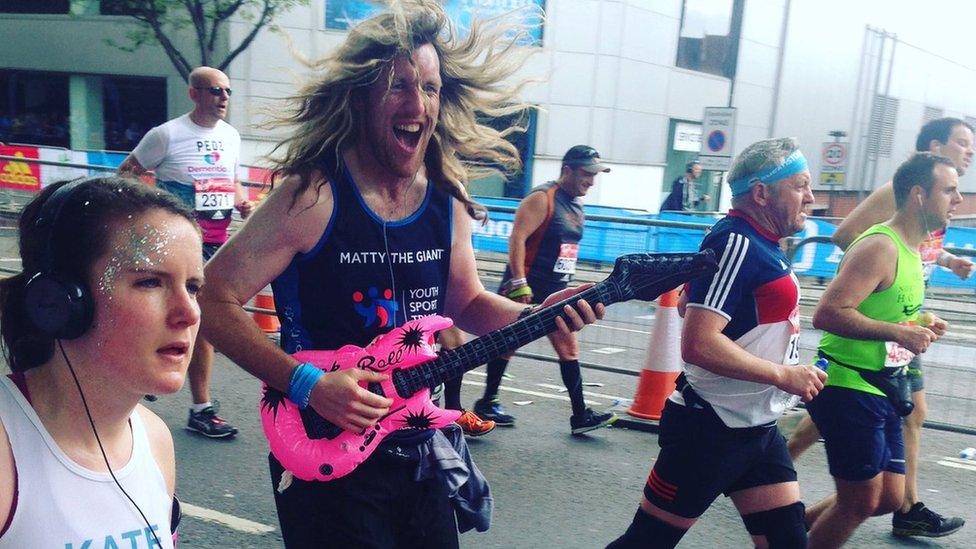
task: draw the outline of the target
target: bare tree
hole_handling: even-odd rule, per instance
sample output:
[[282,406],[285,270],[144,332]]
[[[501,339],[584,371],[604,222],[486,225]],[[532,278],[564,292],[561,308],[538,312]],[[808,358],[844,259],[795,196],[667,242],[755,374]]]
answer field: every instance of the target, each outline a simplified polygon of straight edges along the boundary
[[[157,43],[162,47],[174,66],[185,81],[195,66],[207,65],[224,71],[234,59],[247,48],[263,28],[276,29],[273,23],[275,17],[297,5],[307,5],[309,0],[109,0],[110,8],[113,12],[131,17],[140,23],[137,28],[127,33],[128,43],[120,44],[108,39],[108,44],[127,51],[133,51],[148,43]],[[222,45],[218,38],[228,35],[227,24],[235,14],[249,26],[249,30],[237,46],[228,43],[228,50],[221,60],[214,57],[222,52],[217,51]],[[199,53],[198,62],[191,61],[195,57],[189,47],[180,47],[177,35],[188,30],[192,31],[196,39],[195,44]]]

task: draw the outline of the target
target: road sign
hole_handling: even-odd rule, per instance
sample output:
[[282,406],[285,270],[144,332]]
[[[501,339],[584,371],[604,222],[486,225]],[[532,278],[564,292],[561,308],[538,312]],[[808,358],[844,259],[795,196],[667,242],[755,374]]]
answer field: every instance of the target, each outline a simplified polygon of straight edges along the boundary
[[848,143],[840,142],[827,142],[823,144],[821,160],[821,173],[845,173],[848,161],[848,152],[849,150]]
[[843,185],[846,180],[846,173],[830,172],[821,172],[820,177],[820,184],[830,186],[839,185]]
[[699,152],[701,148],[702,134],[702,128],[700,124],[696,124],[683,122],[676,122],[675,127],[672,148],[677,151],[694,152]]
[[699,160],[704,170],[728,170],[733,150],[733,135],[736,108],[722,107],[705,107],[703,118],[701,147]]
[[726,156],[700,156],[698,160],[703,170],[716,171],[728,171],[731,164],[731,158]]

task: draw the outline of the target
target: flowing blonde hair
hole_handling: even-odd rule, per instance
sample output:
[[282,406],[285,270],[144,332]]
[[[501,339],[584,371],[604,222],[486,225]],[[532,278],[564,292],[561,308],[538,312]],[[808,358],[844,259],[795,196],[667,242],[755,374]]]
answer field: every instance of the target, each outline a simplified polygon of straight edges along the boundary
[[[432,45],[439,56],[442,83],[439,116],[424,161],[429,180],[465,204],[469,215],[476,219],[486,219],[486,210],[470,198],[464,186],[472,179],[501,172],[513,173],[521,167],[519,151],[504,137],[527,128],[517,125],[500,131],[478,121],[478,117],[500,117],[523,111],[531,106],[517,100],[519,93],[529,81],[507,86],[506,82],[538,48],[524,46],[530,28],[541,23],[541,11],[534,17],[504,15],[473,22],[467,36],[463,39],[438,2],[431,0],[390,1],[388,10],[360,23],[350,30],[345,42],[331,55],[308,66],[320,76],[302,87],[297,95],[290,98],[291,111],[272,120],[268,126],[294,128],[293,134],[275,147],[273,155],[284,149],[283,156],[271,158],[276,176],[298,175],[302,179],[291,204],[312,184],[312,172],[322,169],[329,153],[335,155],[333,166],[341,165],[341,151],[355,136],[359,113],[353,107],[353,99],[366,93],[367,89],[398,54],[409,53],[426,44]],[[529,24],[511,22],[527,20],[537,21]]]

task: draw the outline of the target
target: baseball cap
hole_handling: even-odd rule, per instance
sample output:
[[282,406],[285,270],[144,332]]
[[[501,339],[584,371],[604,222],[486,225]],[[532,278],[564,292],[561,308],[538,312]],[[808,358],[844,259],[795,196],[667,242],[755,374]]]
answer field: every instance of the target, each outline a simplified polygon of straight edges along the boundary
[[610,168],[600,162],[600,155],[594,148],[584,145],[576,145],[569,149],[564,155],[561,163],[572,168],[582,168],[586,171],[595,174],[601,172],[609,172]]

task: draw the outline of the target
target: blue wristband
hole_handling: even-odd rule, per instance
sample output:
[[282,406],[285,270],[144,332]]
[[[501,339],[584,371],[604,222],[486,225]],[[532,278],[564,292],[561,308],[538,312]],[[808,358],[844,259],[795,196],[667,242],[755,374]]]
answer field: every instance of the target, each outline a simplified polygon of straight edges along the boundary
[[312,363],[304,362],[295,367],[291,375],[288,392],[288,398],[301,409],[305,409],[309,403],[311,392],[320,377],[324,375],[324,371],[316,367]]

